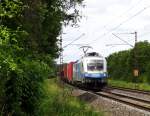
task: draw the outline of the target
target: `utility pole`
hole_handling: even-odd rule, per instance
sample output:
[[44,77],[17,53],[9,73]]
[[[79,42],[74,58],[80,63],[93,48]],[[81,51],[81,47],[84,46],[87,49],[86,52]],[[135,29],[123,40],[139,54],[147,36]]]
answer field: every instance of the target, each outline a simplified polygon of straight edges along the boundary
[[135,45],[137,42],[137,32],[135,32]]
[[138,63],[137,58],[137,46],[136,48],[137,44],[137,32],[134,32],[135,36],[135,40],[134,51],[134,70],[133,74],[134,72],[134,77],[138,77],[139,75]]
[[[59,80],[60,85],[63,89],[64,92],[64,82],[60,80],[62,79],[64,75],[63,68],[63,53],[62,40],[63,42],[62,38],[62,34],[61,32],[59,43],[60,41],[59,45],[60,49],[59,53],[60,51],[59,55],[60,59],[59,70],[58,82]],[[64,97],[64,93],[63,91],[63,95]]]
[[134,41],[135,41],[134,45],[132,45],[126,41],[115,34],[113,32],[112,34],[117,38],[124,42],[126,44],[109,44],[106,46],[120,45],[128,45],[132,47],[133,49],[134,65],[133,72],[134,77],[138,77],[139,75],[138,61],[137,58],[137,46],[136,48],[137,44],[137,32],[136,31],[132,33],[116,33],[119,34],[134,34]]
[[63,75],[60,73],[62,73],[63,65],[63,54],[62,41],[62,34],[60,37],[60,54],[59,52],[60,60],[60,65],[59,69],[60,67],[59,71],[61,71],[59,73],[61,77]]

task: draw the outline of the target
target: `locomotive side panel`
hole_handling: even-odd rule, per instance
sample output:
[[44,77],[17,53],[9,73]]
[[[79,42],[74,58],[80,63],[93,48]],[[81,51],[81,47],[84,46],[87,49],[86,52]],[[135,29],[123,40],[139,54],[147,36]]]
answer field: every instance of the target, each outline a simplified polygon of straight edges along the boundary
[[74,63],[73,66],[73,81],[78,82],[82,82],[83,78],[82,76],[82,72],[83,68],[82,67],[82,63],[80,62],[76,63]]
[[77,73],[77,66],[75,62],[73,65],[73,81],[76,81]]
[[80,63],[77,63],[77,81],[82,81],[81,76],[81,70]]

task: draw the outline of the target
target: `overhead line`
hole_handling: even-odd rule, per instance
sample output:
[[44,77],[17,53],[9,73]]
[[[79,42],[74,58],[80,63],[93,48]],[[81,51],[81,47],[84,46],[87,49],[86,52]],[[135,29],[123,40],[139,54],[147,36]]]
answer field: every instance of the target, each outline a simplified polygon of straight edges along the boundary
[[[115,19],[121,17],[125,15],[123,14],[125,14],[131,10],[131,9],[136,8],[134,7],[138,5],[136,4],[138,4],[142,1],[144,0],[140,0],[135,4],[130,7],[130,8],[120,15],[115,18]],[[108,29],[106,27],[114,21],[112,20],[110,21],[106,24],[102,27],[106,29]],[[105,35],[105,34],[104,33],[104,35]]]
[[88,47],[88,44],[69,44],[72,45],[80,46],[87,45]]
[[133,18],[140,14],[148,8],[150,7],[150,6],[146,6],[148,7],[145,7],[134,15],[124,21],[118,25],[114,28],[111,30],[115,30],[119,27]]
[[105,46],[109,46],[120,45],[129,45],[127,44],[108,44]]
[[63,47],[64,48],[68,47],[70,45],[81,38],[81,37],[85,35],[85,33],[82,34],[78,37],[72,41],[68,44]]
[[131,46],[131,47],[135,47],[126,41],[122,39],[113,33],[112,32],[113,35],[125,43]]
[[[103,37],[110,33],[118,28],[122,25],[130,20],[140,14],[148,8],[150,7],[150,6],[146,6],[148,7],[145,7],[141,10],[139,11],[135,14],[124,21],[109,31],[101,35],[100,37]],[[94,42],[99,39],[99,37],[96,39],[95,39],[88,44],[96,43]]]
[[[130,8],[120,15],[115,18],[118,18],[124,16],[124,14],[127,14],[131,9],[135,8],[136,5],[137,7],[137,3],[138,4],[143,0],[139,0],[138,2],[130,7]],[[108,25],[112,22],[114,22],[112,20],[103,27],[106,28],[107,26]]]

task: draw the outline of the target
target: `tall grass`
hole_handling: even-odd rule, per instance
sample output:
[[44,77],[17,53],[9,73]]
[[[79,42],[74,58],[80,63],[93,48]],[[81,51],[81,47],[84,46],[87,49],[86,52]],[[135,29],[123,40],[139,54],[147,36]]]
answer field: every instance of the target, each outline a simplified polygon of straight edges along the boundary
[[129,88],[133,89],[146,90],[150,91],[150,84],[146,83],[136,83],[128,82],[124,81],[116,80],[109,79],[108,84],[112,86],[121,87]]
[[72,97],[70,93],[72,91],[68,88],[65,88],[63,89],[57,85],[55,80],[53,79],[51,79],[45,82],[46,97],[40,103],[40,108],[39,112],[41,116],[103,116],[103,114],[99,112],[95,112],[90,106],[74,97]]
[[3,102],[4,94],[4,80],[3,82],[1,78],[0,81],[0,116],[2,116],[3,106],[3,104],[4,100]]

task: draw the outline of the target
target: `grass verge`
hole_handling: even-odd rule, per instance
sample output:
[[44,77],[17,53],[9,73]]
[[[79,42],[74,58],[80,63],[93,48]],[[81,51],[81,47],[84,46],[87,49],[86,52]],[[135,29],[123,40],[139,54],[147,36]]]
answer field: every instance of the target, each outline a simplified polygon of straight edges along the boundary
[[80,101],[76,98],[71,96],[71,90],[69,88],[65,88],[63,89],[56,84],[56,79],[50,79],[45,82],[46,97],[41,101],[40,106],[40,110],[39,112],[41,116],[103,116],[104,114],[100,112],[95,112],[95,110],[87,104],[85,102],[81,101]]
[[121,87],[135,89],[143,90],[150,91],[150,85],[146,83],[136,83],[128,82],[124,81],[114,80],[109,79],[108,81],[108,85],[119,87]]

